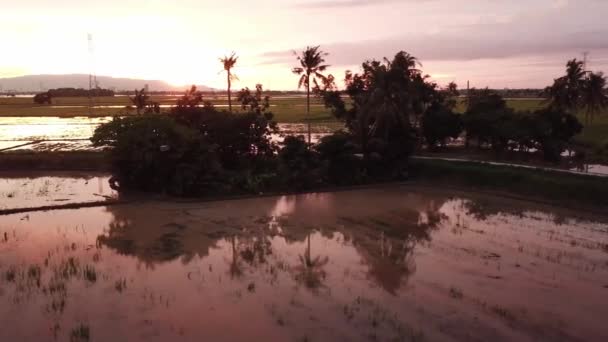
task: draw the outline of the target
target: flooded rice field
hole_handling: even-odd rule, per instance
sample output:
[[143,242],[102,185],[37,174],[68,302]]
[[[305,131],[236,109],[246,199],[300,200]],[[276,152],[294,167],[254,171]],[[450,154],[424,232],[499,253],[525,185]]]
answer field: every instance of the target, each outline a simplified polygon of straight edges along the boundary
[[42,174],[37,172],[28,173],[20,172],[18,176],[13,173],[0,172],[0,210],[20,208],[47,207],[68,204],[98,202],[117,198],[117,193],[109,187],[109,175],[103,174],[67,172],[53,173],[46,172]]
[[[100,124],[110,121],[113,117],[72,117],[68,118],[52,117],[0,117],[0,151],[28,150],[41,151],[60,151],[93,150],[89,139]],[[306,124],[284,123],[279,125],[280,134],[273,135],[273,140],[280,142],[286,134],[306,134],[307,130]],[[339,123],[315,123],[313,127],[314,133],[311,140],[316,141],[322,137],[340,128]]]
[[0,216],[0,341],[377,341],[433,341],[437,340],[514,341],[548,340],[555,341],[608,341],[605,319],[608,315],[608,218],[493,197],[437,191],[404,186],[393,186],[366,190],[200,203],[141,202],[123,205]]

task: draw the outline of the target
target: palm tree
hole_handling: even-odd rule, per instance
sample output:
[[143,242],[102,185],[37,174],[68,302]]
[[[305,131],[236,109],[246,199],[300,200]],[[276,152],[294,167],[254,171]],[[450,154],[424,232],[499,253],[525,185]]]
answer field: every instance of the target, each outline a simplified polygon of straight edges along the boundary
[[300,66],[292,68],[292,72],[297,75],[301,75],[298,85],[299,90],[302,86],[306,86],[307,102],[308,132],[308,143],[311,143],[310,105],[310,99],[311,77],[314,84],[318,85],[316,78],[318,78],[325,82],[326,77],[322,74],[329,66],[324,64],[325,62],[324,56],[328,56],[328,54],[320,50],[320,46],[315,46],[311,47],[309,46],[299,55],[295,52],[294,52],[300,64]]
[[555,79],[553,85],[545,89],[545,93],[551,102],[551,105],[561,109],[575,111],[580,107],[581,101],[581,93],[585,80],[584,62],[574,59],[567,62],[566,69],[566,75],[562,77]]
[[227,79],[227,89],[228,97],[229,111],[232,112],[231,89],[233,79],[234,80],[238,80],[238,77],[232,73],[232,69],[238,61],[238,57],[234,52],[229,56],[225,56],[219,59],[223,65],[223,69],[226,73]]
[[585,115],[585,123],[589,125],[589,121],[593,122],[594,115],[602,111],[608,107],[608,98],[605,93],[606,79],[602,72],[596,73],[590,72],[584,82],[581,91],[581,105],[586,108]]

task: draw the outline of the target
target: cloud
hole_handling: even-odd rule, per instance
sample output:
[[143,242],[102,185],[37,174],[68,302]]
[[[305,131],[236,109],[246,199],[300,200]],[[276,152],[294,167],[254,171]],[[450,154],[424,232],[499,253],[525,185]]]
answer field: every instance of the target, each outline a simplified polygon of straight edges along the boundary
[[[608,49],[608,27],[604,25],[604,18],[599,14],[600,10],[608,8],[608,4],[589,0],[587,4],[592,6],[574,6],[570,3],[567,9],[544,8],[534,12],[529,11],[513,15],[501,15],[479,16],[475,21],[451,25],[443,25],[434,30],[428,30],[420,32],[396,33],[392,36],[372,40],[348,41],[321,44],[323,50],[330,53],[329,61],[334,67],[356,65],[367,59],[376,59],[393,56],[397,51],[404,50],[424,61],[466,61],[484,59],[496,59],[527,56],[538,56],[564,54],[564,59],[584,51],[600,51],[604,55]],[[292,51],[271,51],[261,55],[264,64],[274,64],[291,63],[293,56]],[[563,1],[554,1],[560,5],[569,4]],[[586,21],[574,20],[570,18],[585,18]],[[370,0],[360,0],[366,3]]]
[[[416,37],[408,36],[379,40],[356,42],[343,42],[322,45],[322,49],[330,53],[329,62],[335,66],[343,66],[356,65],[367,59],[387,57],[394,55],[397,51],[404,50],[417,57],[422,61],[464,61],[480,59],[491,59],[562,53],[566,54],[583,51],[608,50],[608,42],[605,38],[608,34],[608,30],[567,34],[547,34],[542,37],[521,37],[515,39],[505,36],[486,34],[481,34],[470,36],[464,36],[449,34],[441,34],[420,36]],[[265,64],[276,64],[289,63],[294,59],[292,50],[288,51],[277,51],[265,53],[261,56]]]
[[[295,7],[304,8],[324,9],[331,8],[338,8],[359,7],[371,5],[376,5],[395,2],[400,2],[400,0],[336,0],[327,0],[325,1],[316,1],[312,2],[300,3],[296,4]],[[419,0],[422,1],[429,1],[427,0]]]

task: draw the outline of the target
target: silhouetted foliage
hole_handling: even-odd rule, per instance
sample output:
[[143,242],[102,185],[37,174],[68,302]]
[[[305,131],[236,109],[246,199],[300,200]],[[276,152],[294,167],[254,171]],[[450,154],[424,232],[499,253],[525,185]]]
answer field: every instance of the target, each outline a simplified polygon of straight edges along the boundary
[[[325,82],[326,77],[322,73],[329,67],[325,63],[324,57],[328,56],[328,53],[322,51],[319,46],[310,47],[309,45],[299,56],[295,53],[300,66],[292,68],[293,73],[300,76],[298,84],[298,90],[302,87],[306,87],[307,105],[307,115],[310,116],[310,102],[311,80],[312,78],[313,86],[318,86],[317,78]],[[308,142],[311,143],[311,127],[309,121],[308,126]]]
[[[268,111],[268,98],[262,95],[262,86],[258,85],[255,95],[247,91],[242,95],[244,112],[236,114],[226,111],[218,111],[211,104],[204,101],[202,94],[194,86],[182,96],[171,110],[168,117],[161,117],[146,115],[136,118],[126,119],[115,119],[110,123],[102,125],[97,129],[92,140],[96,146],[112,146],[112,157],[116,176],[121,187],[146,190],[165,191],[178,194],[199,194],[211,191],[257,191],[272,174],[276,172],[276,145],[269,135],[277,130],[272,113]],[[187,162],[191,157],[192,165]],[[163,185],[162,179],[168,180]]]
[[471,91],[468,100],[468,107],[464,117],[464,121],[468,139],[472,138],[478,141],[479,146],[488,145],[498,153],[510,149],[518,149],[523,152],[534,148],[540,150],[546,160],[555,162],[559,160],[571,139],[582,130],[582,126],[576,117],[558,106],[552,106],[533,112],[516,112],[506,107],[506,104],[502,97],[486,89],[478,91]]
[[592,123],[595,115],[604,111],[608,108],[608,99],[606,87],[606,79],[602,73],[592,73],[592,72],[587,75],[582,88],[581,102],[585,110],[585,121],[587,124],[591,122]]
[[560,109],[548,108],[539,110],[534,113],[535,125],[535,132],[534,137],[543,153],[546,160],[551,161],[558,161],[570,141],[574,136],[582,131],[582,126],[575,116]]
[[581,104],[581,92],[584,82],[585,72],[583,68],[585,63],[576,59],[574,59],[567,62],[566,69],[566,75],[562,77],[555,79],[553,85],[545,89],[545,94],[550,101],[551,106],[564,110],[574,111],[578,109]]
[[35,95],[33,98],[34,103],[39,104],[49,104],[49,106],[52,102],[52,96],[47,92],[43,93],[40,93]]
[[103,96],[106,97],[111,97],[115,96],[114,90],[98,88],[94,88],[90,90],[81,88],[58,88],[56,89],[51,89],[47,92],[53,97],[90,97],[88,96],[99,97]]
[[317,88],[326,104],[337,118],[345,121],[347,128],[359,146],[366,160],[382,161],[385,167],[393,163],[398,164],[406,160],[413,150],[416,137],[416,126],[420,117],[436,96],[436,84],[428,82],[427,77],[422,75],[420,70],[416,69],[417,61],[414,57],[404,52],[398,52],[392,60],[385,59],[383,62],[374,60],[362,63],[362,73],[347,72],[345,78],[346,94],[350,99],[350,106],[347,106],[333,85],[333,79],[329,79],[322,87]]
[[286,136],[283,142],[281,150],[279,151],[280,167],[280,173],[282,176],[285,184],[290,184],[294,190],[310,190],[322,184],[323,180],[320,157],[318,153],[309,147],[305,140],[304,136]]
[[215,146],[206,143],[196,131],[178,123],[169,117],[144,115],[136,117],[115,118],[109,123],[100,126],[93,135],[92,141],[95,146],[110,146],[114,180],[118,183],[120,188],[130,188],[148,191],[157,191],[183,195],[198,194],[217,187],[212,184],[221,170],[215,154]]
[[348,185],[359,184],[364,181],[366,176],[362,158],[357,155],[358,151],[358,147],[348,133],[342,132],[337,132],[333,134],[322,138],[319,143],[315,146],[323,163],[325,177],[328,184],[343,185]]
[[238,60],[238,56],[233,52],[230,56],[225,56],[222,58],[220,58],[220,62],[222,63],[223,69],[226,73],[227,81],[227,92],[229,108],[229,111],[232,112],[232,106],[231,89],[233,80],[238,80],[238,77],[232,73],[232,70],[236,64]]
[[[270,104],[270,96],[263,96],[263,86],[257,83],[255,93],[252,93],[248,87],[244,88],[239,92],[238,96],[238,100],[241,104],[241,110],[256,113],[261,115],[269,112]],[[272,116],[267,119],[272,119]]]
[[438,103],[431,106],[426,112],[422,120],[422,129],[424,137],[430,149],[432,149],[438,146],[445,146],[447,138],[457,139],[463,130],[464,124],[461,115],[453,112],[449,107]]
[[149,102],[149,96],[144,87],[140,90],[135,89],[133,97],[129,96],[130,101],[132,102],[136,109],[138,115],[141,114],[142,110],[147,113],[160,113],[160,105],[157,103],[153,103]]
[[490,145],[492,149],[498,152],[504,151],[507,147],[510,137],[509,130],[509,126],[514,114],[513,110],[507,107],[506,103],[501,96],[486,89],[482,90],[471,90],[467,99],[467,109],[463,118],[467,136],[467,143],[471,139],[475,139],[480,147],[484,144]]
[[606,80],[603,73],[595,73],[584,70],[584,62],[574,59],[567,62],[566,69],[566,75],[559,78],[555,79],[553,84],[545,89],[544,94],[548,99],[551,107],[570,112],[575,113],[581,110],[585,110],[585,121],[587,124],[593,121],[595,115],[605,110],[608,106],[608,98],[606,95]]

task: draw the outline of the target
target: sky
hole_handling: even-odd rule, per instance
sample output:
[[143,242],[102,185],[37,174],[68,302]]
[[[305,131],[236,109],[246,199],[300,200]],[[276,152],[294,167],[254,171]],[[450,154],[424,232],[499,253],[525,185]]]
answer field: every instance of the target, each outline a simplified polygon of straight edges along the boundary
[[[235,72],[239,79],[233,88],[263,84],[267,90],[296,90],[298,78],[290,72],[296,63],[294,53],[310,45],[319,45],[327,53],[328,72],[343,80],[344,70],[359,71],[362,61],[392,56],[401,49],[419,58],[424,72],[441,85],[454,81],[464,88],[468,80],[475,87],[507,88],[544,87],[561,74],[568,59],[582,57],[588,51],[588,68],[595,71],[608,71],[608,0],[254,0],[18,0],[0,0],[0,78],[33,74],[95,73],[99,75],[165,80],[174,85],[203,84],[218,88],[226,87],[218,58],[234,51],[240,56]],[[92,53],[87,39],[88,33],[93,36]]]

